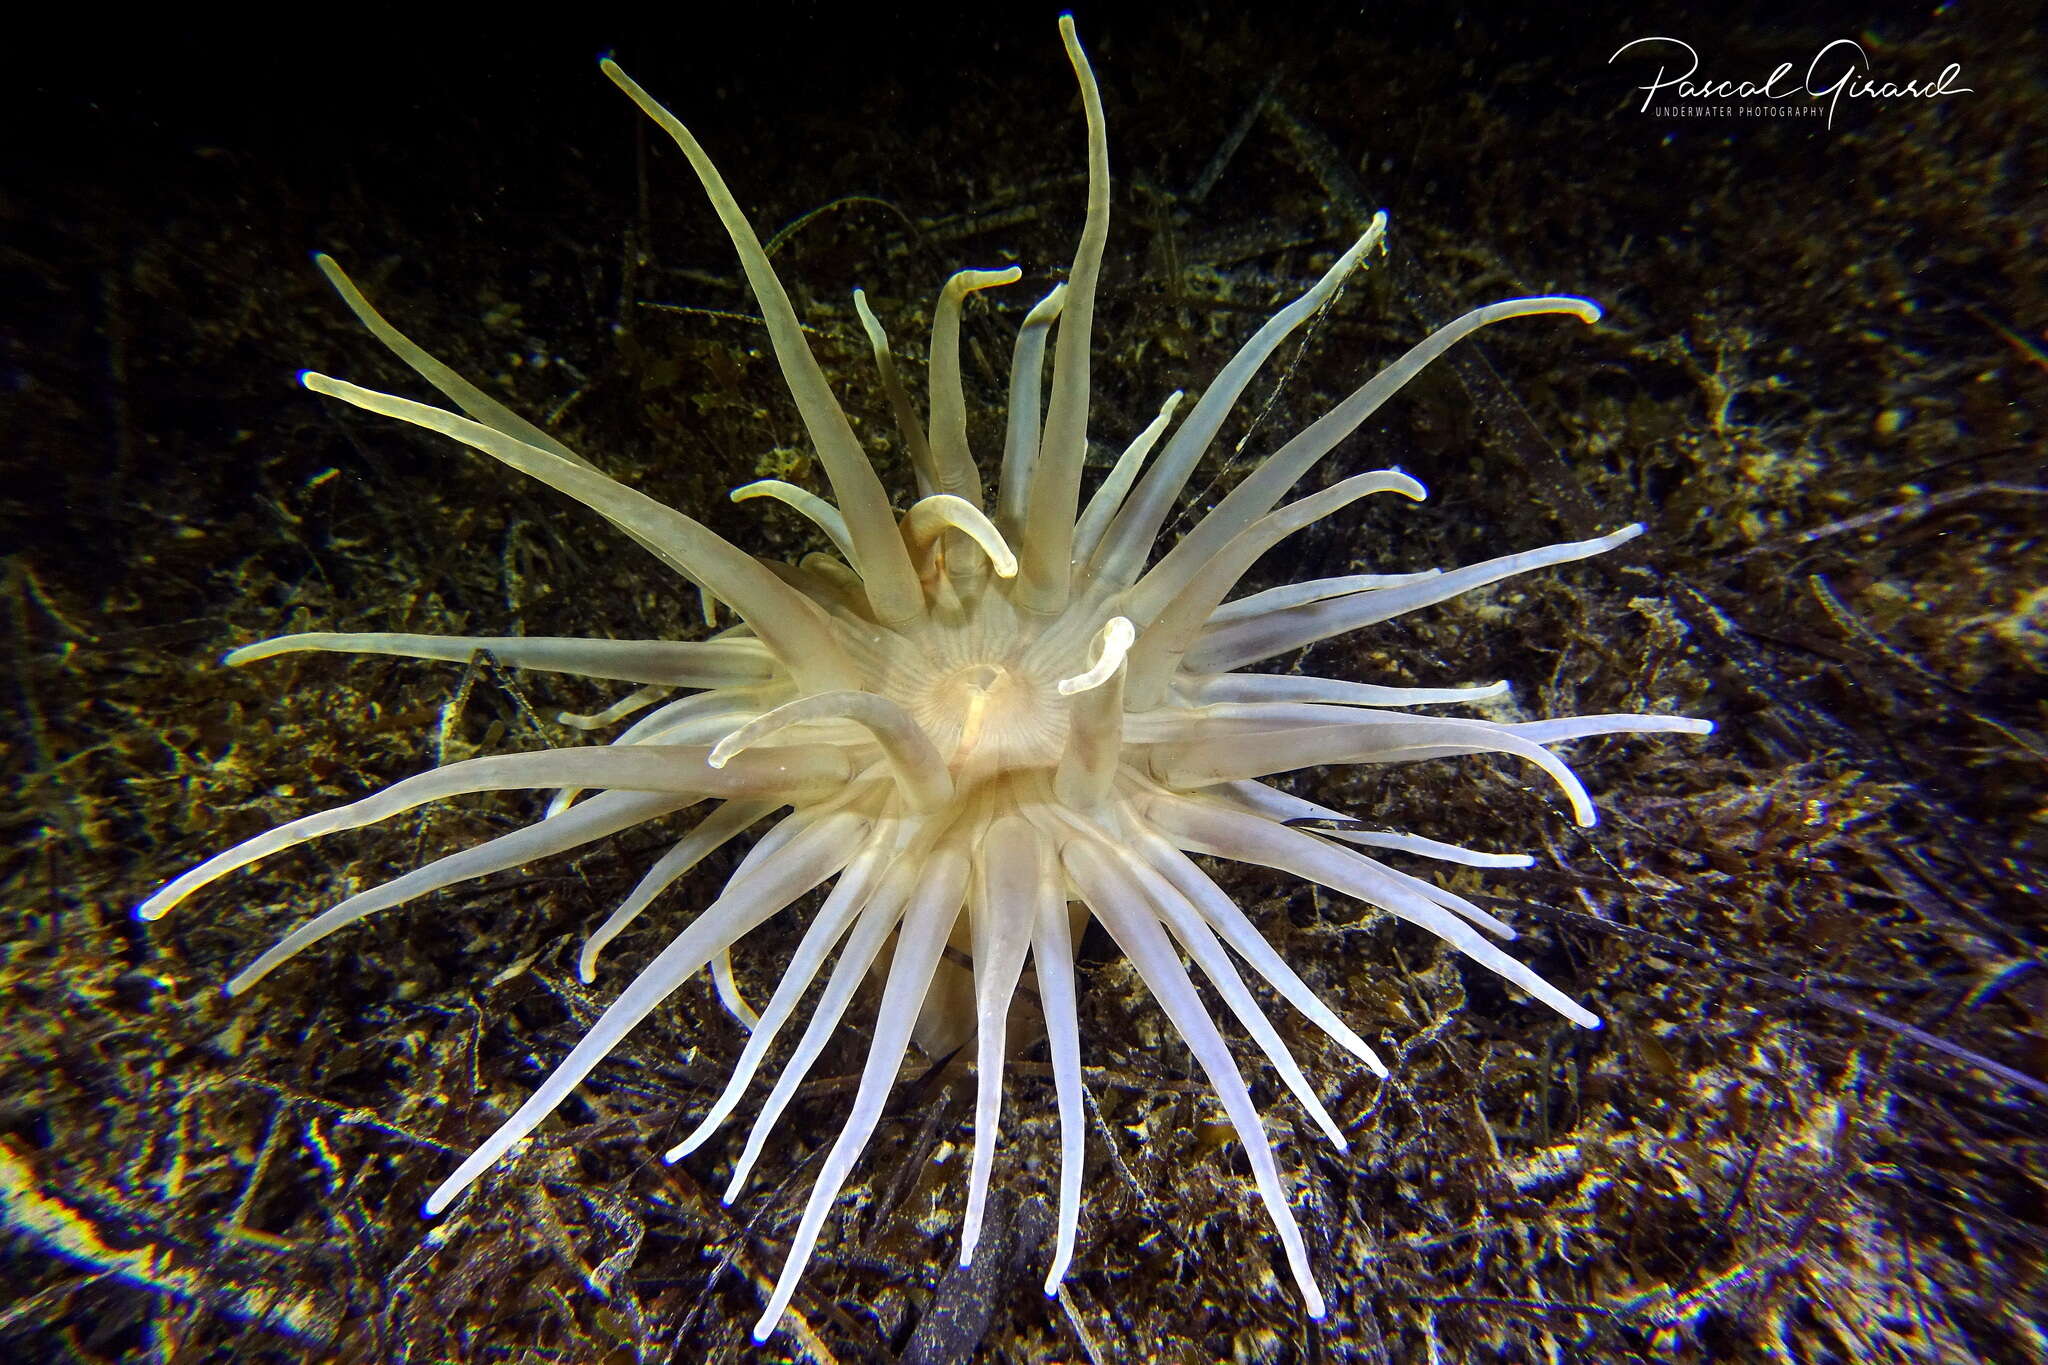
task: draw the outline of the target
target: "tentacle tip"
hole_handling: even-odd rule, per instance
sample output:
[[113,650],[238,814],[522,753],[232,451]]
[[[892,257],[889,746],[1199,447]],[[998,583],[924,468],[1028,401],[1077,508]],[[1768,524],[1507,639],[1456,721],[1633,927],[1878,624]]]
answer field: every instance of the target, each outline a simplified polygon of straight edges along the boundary
[[1598,1030],[1604,1026],[1604,1021],[1601,1017],[1579,1008],[1576,1013],[1569,1016],[1572,1022],[1582,1028],[1589,1030]]
[[756,1324],[752,1330],[752,1339],[758,1344],[765,1343],[774,1333],[779,1324],[780,1312],[774,1320],[764,1319]]
[[324,381],[327,377],[314,370],[309,368],[298,371],[296,379],[302,386],[315,391],[319,391],[319,387],[316,381]]
[[607,56],[600,59],[599,65],[602,73],[618,88],[637,104],[642,104],[644,92],[639,91],[637,84],[612,57]]
[[1116,616],[1107,621],[1097,636],[1097,656],[1092,666],[1084,672],[1056,682],[1056,689],[1060,696],[1072,696],[1102,686],[1118,673],[1136,639],[1136,627],[1127,617]]
[[1311,1285],[1304,1288],[1306,1314],[1310,1319],[1319,1321],[1327,1315],[1327,1305],[1319,1290]]
[[1570,311],[1588,326],[1598,323],[1604,315],[1604,311],[1598,303],[1588,299],[1576,299],[1575,301],[1579,306]]
[[673,1146],[662,1154],[662,1161],[666,1164],[674,1164],[688,1154],[693,1148],[693,1144],[686,1141]]
[[232,978],[222,986],[222,991],[225,998],[232,1000],[244,995],[262,979],[262,975],[245,972]]

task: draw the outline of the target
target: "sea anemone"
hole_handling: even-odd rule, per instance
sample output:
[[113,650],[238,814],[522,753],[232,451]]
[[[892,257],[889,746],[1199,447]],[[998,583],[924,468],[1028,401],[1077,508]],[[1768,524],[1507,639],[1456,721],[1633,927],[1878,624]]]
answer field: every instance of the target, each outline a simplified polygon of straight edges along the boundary
[[[466,416],[308,372],[308,389],[453,438],[593,508],[742,624],[700,641],[316,633],[284,636],[233,651],[231,665],[309,649],[465,661],[486,650],[502,664],[642,685],[588,725],[614,722],[683,688],[608,743],[458,761],[240,843],[173,880],[139,907],[152,920],[223,875],[291,846],[469,792],[553,790],[544,819],[350,897],[295,930],[228,983],[234,995],[341,927],[435,890],[577,847],[699,804],[707,810],[587,941],[578,966],[588,981],[600,948],[707,855],[782,809],[719,892],[621,993],[544,1082],[426,1201],[438,1214],[551,1113],[642,1019],[700,971],[752,1032],[727,1085],[668,1159],[696,1150],[730,1117],[809,988],[826,978],[800,1039],[759,1112],[724,1197],[738,1194],[774,1126],[871,971],[882,980],[870,1051],[845,1123],[818,1174],[755,1337],[775,1330],[913,1040],[934,1056],[971,1043],[978,1077],[960,1263],[971,1261],[991,1187],[1009,1012],[1029,964],[1056,1083],[1061,1152],[1050,1294],[1068,1273],[1079,1214],[1084,1133],[1073,946],[1091,913],[1116,941],[1206,1073],[1239,1140],[1311,1316],[1324,1308],[1275,1158],[1242,1077],[1182,958],[1193,960],[1308,1114],[1341,1150],[1346,1140],[1238,973],[1240,961],[1377,1075],[1386,1071],[1372,1047],[1311,991],[1191,853],[1280,869],[1419,925],[1584,1028],[1601,1021],[1492,942],[1515,932],[1473,902],[1359,851],[1390,850],[1472,867],[1523,867],[1531,860],[1371,828],[1259,780],[1322,764],[1381,764],[1494,752],[1530,762],[1556,783],[1582,826],[1596,818],[1585,788],[1548,746],[1599,733],[1708,731],[1706,721],[1617,713],[1520,723],[1412,714],[1402,708],[1483,701],[1506,687],[1399,688],[1246,667],[1534,569],[1596,555],[1637,536],[1640,526],[1440,572],[1322,577],[1226,600],[1239,579],[1284,538],[1370,494],[1426,495],[1398,469],[1359,474],[1283,505],[1291,486],[1447,347],[1494,321],[1553,312],[1595,323],[1599,308],[1580,297],[1518,298],[1473,310],[1430,336],[1263,460],[1153,563],[1153,548],[1191,475],[1251,380],[1285,337],[1322,308],[1383,240],[1384,214],[1300,297],[1259,328],[1175,426],[1176,392],[1081,503],[1089,431],[1091,325],[1108,224],[1110,190],[1102,103],[1071,21],[1059,22],[1086,113],[1088,180],[1086,222],[1067,278],[1028,312],[1014,347],[1004,448],[992,488],[970,450],[958,338],[966,295],[1017,280],[1019,271],[960,271],[942,289],[931,326],[928,417],[917,416],[878,319],[853,295],[914,473],[917,498],[900,517],[836,398],[756,234],[692,134],[609,59],[602,70],[682,148],[731,238],[834,500],[770,479],[733,494],[776,499],[813,521],[837,550],[790,565],[759,560],[695,521],[612,478],[442,365],[386,321],[329,258],[320,265],[360,321]],[[739,995],[727,954],[746,933],[830,881],[775,990],[757,1015]],[[1041,404],[1041,371],[1052,338],[1051,392]]]

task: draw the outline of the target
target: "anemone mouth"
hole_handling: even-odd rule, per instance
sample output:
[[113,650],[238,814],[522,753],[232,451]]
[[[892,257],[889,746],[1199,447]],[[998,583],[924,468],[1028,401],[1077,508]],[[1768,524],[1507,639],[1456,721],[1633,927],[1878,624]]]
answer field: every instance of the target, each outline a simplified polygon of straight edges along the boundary
[[[1402,688],[1245,667],[1509,577],[1605,552],[1640,534],[1640,526],[1436,573],[1346,574],[1225,600],[1251,565],[1300,529],[1379,492],[1421,500],[1424,488],[1398,469],[1354,475],[1286,503],[1290,489],[1439,354],[1487,325],[1532,315],[1600,316],[1588,300],[1552,295],[1479,307],[1430,335],[1254,467],[1154,563],[1154,540],[1254,375],[1381,245],[1383,212],[1312,287],[1257,331],[1182,417],[1176,391],[1081,504],[1089,431],[1089,333],[1110,208],[1106,137],[1099,91],[1068,17],[1060,30],[1080,88],[1087,135],[1088,209],[1068,277],[1029,311],[1015,342],[1002,464],[991,482],[969,450],[959,359],[960,308],[969,292],[1014,282],[1017,269],[956,273],[934,308],[927,416],[910,403],[882,325],[857,290],[854,302],[912,464],[916,498],[900,519],[832,391],[755,232],[689,130],[608,59],[604,73],[674,139],[729,233],[832,497],[765,479],[732,496],[810,518],[838,552],[774,566],[620,482],[452,372],[388,323],[328,257],[319,265],[368,329],[466,416],[306,372],[311,390],[453,438],[568,495],[598,513],[742,623],[703,642],[326,634],[290,635],[234,651],[233,665],[309,648],[461,661],[487,649],[503,664],[633,682],[639,692],[573,724],[589,729],[653,707],[610,743],[473,759],[421,774],[353,804],[296,820],[217,855],[172,881],[139,908],[153,919],[217,878],[285,848],[465,793],[523,788],[554,792],[545,819],[353,896],[305,924],[230,983],[237,992],[328,935],[382,909],[705,803],[711,811],[657,861],[582,949],[577,969],[589,981],[600,950],[703,860],[783,808],[711,901],[657,952],[531,1095],[432,1193],[427,1212],[441,1213],[554,1111],[652,1010],[701,972],[750,1035],[725,1087],[671,1159],[705,1143],[738,1108],[783,1028],[809,1003],[801,1035],[754,1119],[726,1196],[733,1199],[868,975],[882,979],[867,1056],[843,1129],[828,1148],[755,1335],[764,1340],[789,1304],[829,1214],[875,1128],[905,1052],[935,1010],[956,1011],[975,1048],[976,1117],[959,1256],[972,1259],[993,1176],[1009,1009],[1028,961],[1036,976],[1059,1110],[1058,1220],[1047,1293],[1068,1273],[1078,1228],[1083,1139],[1073,940],[1076,903],[1114,936],[1208,1079],[1236,1135],[1310,1315],[1324,1308],[1281,1170],[1237,1063],[1191,979],[1195,965],[1317,1127],[1341,1150],[1346,1138],[1240,976],[1241,963],[1368,1070],[1387,1074],[1375,1051],[1301,980],[1190,854],[1277,868],[1411,922],[1581,1027],[1600,1018],[1495,944],[1514,930],[1467,899],[1367,855],[1387,850],[1476,867],[1524,867],[1529,859],[1374,829],[1263,780],[1310,767],[1505,754],[1554,780],[1581,824],[1593,820],[1592,799],[1551,746],[1602,733],[1705,733],[1708,723],[1667,716],[1599,715],[1512,724],[1411,713],[1409,709],[1497,697],[1503,686]],[[728,954],[749,931],[829,884],[772,996],[757,1010],[740,996]],[[972,978],[943,960],[964,941]]]
[[984,662],[960,666],[934,680],[912,708],[948,758],[948,765],[963,782],[992,770],[1049,765],[1057,758],[1065,726],[1047,690],[1011,663]]

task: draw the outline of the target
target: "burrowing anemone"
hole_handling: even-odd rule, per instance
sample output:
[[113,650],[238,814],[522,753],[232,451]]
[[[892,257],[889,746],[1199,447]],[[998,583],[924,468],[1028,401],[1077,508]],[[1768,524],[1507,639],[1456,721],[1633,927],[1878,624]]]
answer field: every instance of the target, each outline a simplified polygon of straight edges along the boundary
[[[1292,485],[1448,346],[1495,321],[1549,312],[1597,321],[1597,306],[1575,297],[1518,298],[1477,309],[1436,332],[1270,455],[1152,563],[1165,520],[1235,403],[1282,339],[1317,311],[1382,240],[1383,213],[1310,290],[1260,328],[1177,423],[1175,393],[1082,503],[1089,420],[1090,329],[1110,210],[1106,136],[1096,83],[1068,18],[1060,26],[1085,107],[1089,177],[1085,226],[1067,278],[1028,312],[1015,343],[1004,448],[992,485],[969,449],[958,340],[964,296],[1018,279],[1019,271],[960,271],[944,285],[931,327],[928,418],[917,417],[876,317],[854,296],[914,471],[917,498],[900,517],[837,401],[754,231],[692,134],[610,61],[604,73],[676,140],[730,234],[833,499],[769,480],[733,494],[776,498],[814,522],[837,550],[790,565],[756,559],[689,517],[615,481],[433,359],[383,319],[329,259],[321,264],[357,317],[466,416],[307,372],[313,391],[452,437],[592,508],[743,623],[703,641],[341,634],[288,635],[234,651],[236,665],[304,649],[462,661],[485,649],[504,664],[643,685],[596,722],[610,723],[681,688],[611,742],[459,761],[241,843],[175,879],[139,908],[152,920],[221,876],[285,848],[463,793],[532,788],[556,793],[538,822],[353,896],[304,924],[229,983],[237,994],[310,945],[373,912],[702,804],[707,811],[588,939],[579,966],[589,980],[599,949],[709,853],[776,814],[728,881],[628,986],[536,1092],[430,1196],[440,1212],[537,1125],[666,997],[707,968],[722,1001],[753,1030],[726,1087],[668,1158],[694,1151],[732,1114],[812,983],[827,981],[738,1158],[726,1199],[737,1195],[777,1120],[871,971],[882,980],[870,1052],[845,1124],[822,1164],[756,1338],[779,1322],[913,1040],[936,1056],[972,1040],[978,1093],[959,1260],[971,1260],[991,1183],[1009,1006],[1028,970],[1041,1006],[1058,1099],[1061,1142],[1057,1229],[1047,1293],[1066,1276],[1077,1231],[1083,1143],[1073,944],[1091,913],[1119,944],[1205,1072],[1237,1134],[1311,1316],[1324,1307],[1270,1147],[1237,1066],[1182,962],[1192,959],[1311,1117],[1341,1149],[1346,1140],[1237,972],[1240,961],[1375,1073],[1386,1074],[1372,1048],[1315,996],[1190,853],[1279,868],[1419,925],[1584,1028],[1600,1020],[1494,944],[1514,931],[1467,900],[1358,851],[1379,848],[1475,867],[1522,867],[1532,860],[1367,829],[1260,780],[1307,767],[1501,753],[1536,766],[1558,786],[1581,825],[1596,818],[1586,790],[1548,746],[1597,733],[1709,730],[1707,722],[1657,715],[1598,715],[1514,724],[1413,713],[1408,708],[1482,700],[1505,686],[1416,689],[1245,669],[1262,661],[1530,570],[1592,556],[1638,535],[1640,526],[1442,572],[1313,579],[1225,601],[1238,579],[1283,538],[1369,494],[1425,495],[1397,469],[1361,474],[1283,504]],[[748,931],[830,882],[772,996],[755,1015],[734,986],[727,953]],[[1041,402],[1043,355],[1052,340],[1051,393]]]

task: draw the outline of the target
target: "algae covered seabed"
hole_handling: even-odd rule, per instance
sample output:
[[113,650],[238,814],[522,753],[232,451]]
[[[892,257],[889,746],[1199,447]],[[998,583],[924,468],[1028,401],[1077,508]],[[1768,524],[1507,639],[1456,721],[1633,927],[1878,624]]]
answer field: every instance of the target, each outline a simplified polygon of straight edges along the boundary
[[[2039,1360],[2044,1347],[2048,1102],[2041,852],[2044,446],[2048,98],[2032,7],[1654,21],[1618,5],[1566,25],[1451,9],[1079,14],[1105,93],[1117,192],[1096,344],[1096,441],[1113,452],[1175,386],[1197,387],[1384,205],[1392,245],[1271,368],[1199,477],[1209,496],[1431,326],[1494,297],[1584,292],[1609,310],[1597,329],[1550,317],[1498,327],[1439,366],[1333,456],[1331,475],[1400,463],[1433,497],[1324,524],[1289,551],[1288,576],[1448,565],[1645,521],[1639,542],[1315,649],[1316,672],[1391,683],[1511,681],[1527,715],[1661,708],[1716,720],[1710,740],[1613,739],[1572,746],[1605,818],[1580,832],[1523,770],[1478,758],[1304,779],[1303,789],[1386,827],[1540,856],[1535,869],[1449,878],[1523,931],[1515,950],[1609,1021],[1579,1032],[1382,914],[1242,870],[1227,881],[1288,958],[1395,1063],[1383,1086],[1280,1008],[1273,1015],[1353,1141],[1335,1154],[1245,1052],[1332,1307],[1305,1323],[1201,1075],[1107,944],[1084,944],[1081,1001],[1092,1127],[1080,1256],[1060,1299],[1042,1298],[1055,1148],[1049,1068],[1034,1045],[1013,1060],[994,1222],[973,1270],[954,1269],[972,1079],[944,1063],[907,1072],[781,1336],[757,1349],[745,1337],[865,1051],[858,1021],[824,1058],[740,1201],[717,1201],[743,1127],[670,1168],[652,1158],[711,1097],[744,1038],[703,982],[683,988],[520,1156],[434,1225],[418,1205],[732,867],[716,858],[619,943],[595,988],[576,981],[574,949],[663,845],[654,830],[405,907],[334,938],[238,1002],[217,987],[290,925],[360,887],[533,817],[538,798],[472,799],[277,857],[143,928],[129,911],[161,879],[235,839],[454,757],[578,741],[554,716],[614,700],[589,684],[473,666],[307,655],[226,671],[224,648],[293,629],[644,635],[701,632],[689,593],[592,517],[462,451],[315,399],[292,382],[302,366],[425,397],[326,290],[306,253],[330,250],[416,339],[616,474],[765,554],[811,549],[796,518],[726,503],[727,488],[765,475],[818,484],[729,251],[680,158],[594,70],[606,47],[697,131],[763,232],[851,412],[878,445],[890,428],[847,292],[862,284],[912,361],[947,272],[1019,262],[1026,281],[969,312],[969,394],[993,409],[1016,320],[1069,256],[1082,205],[1081,120],[1049,9],[936,22],[755,8],[710,35],[673,24],[443,43],[351,26],[316,43],[246,34],[130,34],[89,63],[16,55],[0,202],[7,835],[0,857],[0,1354],[17,1361]],[[1613,49],[1656,32],[1683,35],[1715,72],[1757,77],[1845,35],[1902,78],[1959,63],[1968,95],[1845,103],[1833,122],[1644,114]],[[749,997],[765,996],[795,928],[769,924],[735,963]]]

